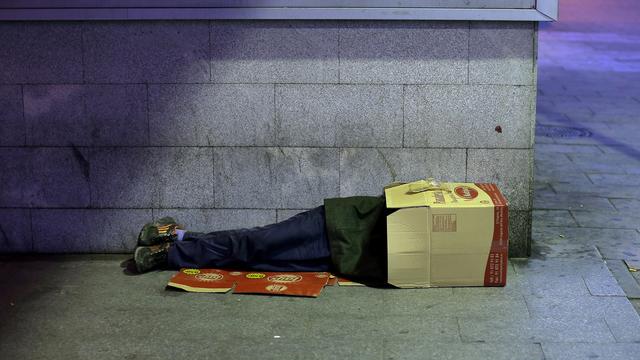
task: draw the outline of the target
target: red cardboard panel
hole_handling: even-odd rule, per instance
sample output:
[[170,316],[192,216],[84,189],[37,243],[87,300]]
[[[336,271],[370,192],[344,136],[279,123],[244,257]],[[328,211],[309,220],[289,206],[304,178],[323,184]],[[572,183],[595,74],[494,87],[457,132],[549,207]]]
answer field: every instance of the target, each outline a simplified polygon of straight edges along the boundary
[[327,285],[331,274],[324,272],[264,272],[230,271],[218,269],[182,269],[170,279],[168,286],[182,289],[191,292],[202,292],[225,293],[235,287],[234,293],[244,293],[278,295],[318,297],[323,287]]
[[168,284],[170,286],[192,292],[203,292],[226,293],[234,286],[237,278],[244,274],[241,272],[229,272],[224,270],[214,269],[182,269],[172,277]]
[[296,296],[317,297],[329,280],[329,273],[323,272],[254,272],[246,274],[242,280],[238,280],[234,293],[243,293]]

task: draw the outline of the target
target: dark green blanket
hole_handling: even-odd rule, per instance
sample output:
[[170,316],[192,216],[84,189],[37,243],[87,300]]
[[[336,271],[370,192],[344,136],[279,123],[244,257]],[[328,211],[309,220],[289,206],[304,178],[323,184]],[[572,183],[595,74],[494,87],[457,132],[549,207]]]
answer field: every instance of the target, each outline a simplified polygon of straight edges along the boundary
[[334,269],[337,273],[353,280],[371,285],[383,285],[387,283],[387,255],[386,232],[386,207],[384,197],[358,197],[325,199],[324,204],[325,208],[326,224]]

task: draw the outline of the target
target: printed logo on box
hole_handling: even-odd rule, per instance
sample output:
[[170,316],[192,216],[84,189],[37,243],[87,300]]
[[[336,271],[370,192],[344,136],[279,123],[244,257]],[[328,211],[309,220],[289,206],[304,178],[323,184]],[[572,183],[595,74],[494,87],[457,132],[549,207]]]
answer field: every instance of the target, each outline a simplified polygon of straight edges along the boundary
[[272,292],[282,292],[288,289],[288,287],[284,285],[276,284],[271,284],[273,285],[268,285],[266,288],[267,291]]
[[278,275],[273,275],[267,278],[268,281],[280,283],[288,283],[297,282],[302,280],[302,276],[295,274],[276,274]]
[[479,195],[477,190],[476,189],[465,186],[459,186],[454,189],[455,194],[466,200],[472,200],[476,198]]
[[204,273],[200,274],[196,274],[195,278],[200,281],[218,281],[223,279],[223,275],[216,273]]

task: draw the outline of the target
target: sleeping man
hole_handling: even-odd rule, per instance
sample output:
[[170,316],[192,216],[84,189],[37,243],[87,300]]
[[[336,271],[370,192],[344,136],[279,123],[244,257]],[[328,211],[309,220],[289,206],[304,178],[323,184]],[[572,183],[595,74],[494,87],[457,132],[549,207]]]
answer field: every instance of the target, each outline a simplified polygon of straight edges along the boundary
[[386,234],[385,217],[387,213],[384,197],[360,197],[325,199],[324,205],[296,215],[284,221],[260,227],[202,233],[184,230],[173,218],[166,217],[144,225],[139,235],[134,257],[137,269],[141,273],[160,268],[223,268],[270,271],[331,271],[364,283],[382,286],[387,281]]

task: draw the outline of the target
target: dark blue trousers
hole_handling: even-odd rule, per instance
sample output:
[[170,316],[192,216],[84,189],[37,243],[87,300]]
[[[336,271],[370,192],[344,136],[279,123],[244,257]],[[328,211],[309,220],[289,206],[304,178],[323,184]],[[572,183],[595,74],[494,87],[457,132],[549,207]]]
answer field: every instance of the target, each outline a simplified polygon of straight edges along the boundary
[[250,269],[268,271],[326,271],[330,269],[330,250],[325,228],[325,220],[324,207],[320,206],[309,211],[298,214],[293,217],[281,222],[261,227],[204,233],[186,232],[182,241],[177,241],[169,248],[168,261],[171,268],[225,268]]

